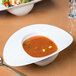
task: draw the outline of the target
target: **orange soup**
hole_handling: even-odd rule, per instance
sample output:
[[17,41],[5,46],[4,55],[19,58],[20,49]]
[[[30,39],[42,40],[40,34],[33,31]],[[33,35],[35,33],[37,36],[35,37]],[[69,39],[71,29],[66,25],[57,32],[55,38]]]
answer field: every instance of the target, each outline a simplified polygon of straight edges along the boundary
[[23,42],[23,47],[26,52],[31,56],[34,57],[43,57],[51,54],[57,51],[58,49],[55,43],[51,40],[46,37],[42,36],[33,36],[35,37],[31,37],[27,39]]

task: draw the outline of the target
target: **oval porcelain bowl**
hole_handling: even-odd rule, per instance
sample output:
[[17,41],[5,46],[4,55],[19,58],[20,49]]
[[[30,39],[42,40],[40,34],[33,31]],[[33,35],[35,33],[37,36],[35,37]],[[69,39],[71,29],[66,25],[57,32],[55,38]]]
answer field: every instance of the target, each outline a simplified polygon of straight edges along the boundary
[[[60,52],[69,46],[73,41],[73,40],[72,36],[65,31],[57,27],[51,25],[43,24],[36,24],[34,25],[28,26],[21,29],[16,32],[10,37],[6,43],[4,48],[3,55],[4,60],[6,63],[7,64],[11,66],[21,66],[28,65],[34,63],[41,66],[44,66],[50,63],[55,60],[59,53]],[[33,57],[26,53],[24,50],[22,45],[23,41],[31,37],[36,36],[39,35],[44,36],[52,40],[57,45],[58,49],[57,51],[47,56],[43,57],[38,57],[40,58]]]
[[42,0],[33,0],[33,1],[22,4],[13,6],[14,7],[9,7],[9,8],[4,6],[4,5],[1,4],[2,2],[1,0],[0,2],[1,8],[0,6],[0,11],[6,10],[12,14],[16,15],[17,16],[22,16],[26,15],[31,11],[34,6],[34,4]]

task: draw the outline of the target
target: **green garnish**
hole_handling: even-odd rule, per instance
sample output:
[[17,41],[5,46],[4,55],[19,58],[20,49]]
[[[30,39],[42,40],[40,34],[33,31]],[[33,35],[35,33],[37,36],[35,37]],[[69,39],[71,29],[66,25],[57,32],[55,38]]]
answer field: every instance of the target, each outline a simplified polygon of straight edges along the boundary
[[23,0],[23,3],[29,2],[33,0]]
[[48,43],[50,43],[49,41]]
[[[29,2],[34,1],[32,0],[21,0],[17,1],[19,0],[14,0],[14,2],[12,3],[13,0],[2,0],[2,5],[6,6],[9,5],[7,6],[12,7],[12,5],[17,5]],[[6,4],[7,1],[9,4]]]
[[29,48],[30,48],[30,46],[26,47]]
[[9,0],[2,0],[2,5],[4,5],[6,1],[9,2]]
[[25,46],[28,44],[24,43],[24,47]]

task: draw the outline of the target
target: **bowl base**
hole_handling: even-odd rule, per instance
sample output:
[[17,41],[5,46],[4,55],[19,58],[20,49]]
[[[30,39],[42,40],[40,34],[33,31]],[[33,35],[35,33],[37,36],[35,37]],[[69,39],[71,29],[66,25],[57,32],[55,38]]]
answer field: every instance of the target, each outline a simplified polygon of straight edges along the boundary
[[59,53],[57,54],[56,54],[48,58],[41,61],[34,63],[37,65],[41,66],[45,66],[49,64],[54,61],[57,57]]
[[34,4],[30,4],[30,5],[18,7],[8,9],[7,11],[11,13],[12,14],[16,15],[17,16],[22,16],[26,15],[31,11],[34,6]]

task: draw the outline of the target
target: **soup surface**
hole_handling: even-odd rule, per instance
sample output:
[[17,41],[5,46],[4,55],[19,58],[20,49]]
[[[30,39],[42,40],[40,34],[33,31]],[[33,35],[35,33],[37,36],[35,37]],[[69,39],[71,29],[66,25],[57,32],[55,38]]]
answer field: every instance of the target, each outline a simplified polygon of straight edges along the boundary
[[46,37],[42,36],[35,36],[31,37],[27,39],[23,42],[23,47],[24,49],[30,56],[35,57],[43,57],[51,54],[57,51],[58,49],[55,43],[51,40]]

